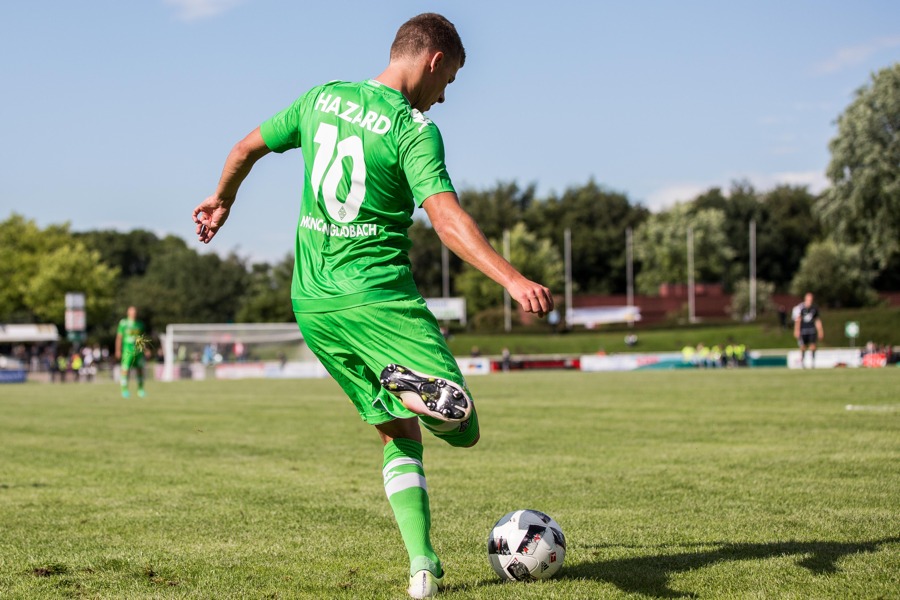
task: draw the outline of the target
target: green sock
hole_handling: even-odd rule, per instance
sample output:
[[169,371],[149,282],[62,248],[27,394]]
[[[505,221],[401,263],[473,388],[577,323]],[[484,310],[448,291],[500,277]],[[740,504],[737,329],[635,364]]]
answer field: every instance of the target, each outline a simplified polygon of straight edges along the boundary
[[423,447],[421,443],[408,439],[396,438],[384,446],[384,466],[383,471],[385,491],[396,518],[410,561],[410,575],[425,568],[438,576],[442,576],[442,568],[430,540],[431,519],[429,501],[422,463]]
[[470,418],[464,424],[443,422],[428,416],[419,416],[419,420],[423,427],[431,433],[449,444],[456,447],[468,447],[479,437],[479,424],[477,414],[473,408]]

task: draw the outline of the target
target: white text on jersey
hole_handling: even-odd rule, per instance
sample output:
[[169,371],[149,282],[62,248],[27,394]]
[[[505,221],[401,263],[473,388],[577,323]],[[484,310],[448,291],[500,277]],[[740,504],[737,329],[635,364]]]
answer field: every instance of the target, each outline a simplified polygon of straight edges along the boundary
[[315,109],[322,112],[335,114],[340,119],[380,135],[387,133],[391,127],[390,119],[373,111],[366,111],[362,106],[351,101],[343,101],[341,97],[330,94],[323,94],[316,99]]
[[305,215],[301,218],[300,227],[301,227],[336,237],[367,237],[377,235],[377,225],[371,223],[367,223],[358,225],[346,225],[340,226],[328,223],[324,220],[320,218],[316,218],[309,215]]

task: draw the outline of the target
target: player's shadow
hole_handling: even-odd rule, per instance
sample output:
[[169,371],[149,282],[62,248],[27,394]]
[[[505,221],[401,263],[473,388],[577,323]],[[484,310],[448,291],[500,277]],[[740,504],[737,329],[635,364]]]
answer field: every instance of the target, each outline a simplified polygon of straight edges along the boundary
[[[825,541],[799,542],[741,543],[709,542],[702,546],[719,546],[715,549],[694,552],[660,553],[647,556],[592,561],[565,566],[561,574],[563,578],[600,580],[611,583],[623,591],[662,598],[686,598],[695,597],[693,593],[674,590],[669,586],[672,575],[727,561],[759,560],[790,555],[797,556],[797,564],[817,575],[825,575],[838,572],[837,562],[846,555],[877,552],[883,545],[900,542],[900,536],[873,541],[855,542],[829,542]],[[602,554],[604,548],[623,548],[617,545],[595,545],[586,547],[596,555]]]

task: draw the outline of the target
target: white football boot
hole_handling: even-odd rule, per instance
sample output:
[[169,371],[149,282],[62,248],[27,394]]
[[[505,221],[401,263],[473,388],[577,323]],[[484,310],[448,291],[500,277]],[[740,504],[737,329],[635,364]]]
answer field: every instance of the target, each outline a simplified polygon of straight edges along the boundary
[[419,600],[436,596],[443,581],[443,577],[437,577],[431,571],[425,570],[420,570],[411,576],[408,589],[407,591],[410,597]]

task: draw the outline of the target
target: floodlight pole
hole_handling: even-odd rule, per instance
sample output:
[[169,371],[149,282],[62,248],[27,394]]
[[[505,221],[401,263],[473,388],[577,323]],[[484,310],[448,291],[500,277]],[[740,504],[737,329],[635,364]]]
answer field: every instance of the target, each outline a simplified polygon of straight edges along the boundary
[[749,315],[750,319],[755,321],[757,314],[757,290],[756,267],[756,221],[751,219],[749,226],[750,258],[749,297]]
[[[509,292],[504,287],[504,325],[506,333],[511,331],[511,300]],[[503,247],[504,257],[509,263],[510,259],[510,237],[509,230],[504,230],[503,235]]]
[[163,381],[169,382],[174,380],[174,334],[173,327],[170,323],[166,328],[166,333],[163,340],[164,350],[164,358]]
[[690,225],[687,229],[687,248],[688,270],[688,295],[689,323],[696,323],[695,308],[694,259],[693,236],[693,230]]
[[564,230],[564,259],[565,281],[565,308],[566,328],[571,330],[572,324],[572,283],[571,230],[569,227]]
[[633,232],[631,226],[626,229],[626,273],[627,295],[627,304],[630,308],[634,304],[633,275]]

